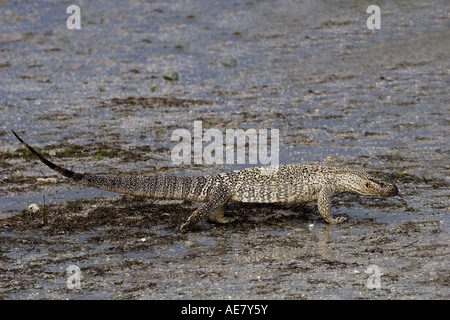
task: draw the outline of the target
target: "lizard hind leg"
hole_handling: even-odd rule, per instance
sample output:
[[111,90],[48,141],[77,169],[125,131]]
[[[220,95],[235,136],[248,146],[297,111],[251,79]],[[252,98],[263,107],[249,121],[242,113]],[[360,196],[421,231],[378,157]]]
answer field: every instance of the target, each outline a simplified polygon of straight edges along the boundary
[[227,218],[223,216],[224,208],[230,197],[230,193],[228,189],[225,185],[217,185],[214,189],[210,198],[209,201],[203,204],[196,210],[195,210],[187,220],[180,228],[181,232],[186,232],[191,226],[201,221],[209,220],[214,222],[223,223],[231,222],[231,218]]

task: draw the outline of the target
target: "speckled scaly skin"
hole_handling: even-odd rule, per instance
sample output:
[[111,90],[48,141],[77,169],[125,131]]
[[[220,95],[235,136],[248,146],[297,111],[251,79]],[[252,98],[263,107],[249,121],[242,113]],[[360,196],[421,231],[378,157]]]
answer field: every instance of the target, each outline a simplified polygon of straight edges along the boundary
[[178,199],[205,202],[197,208],[179,229],[184,232],[197,222],[207,220],[218,223],[229,223],[237,218],[224,217],[224,209],[228,201],[255,203],[274,203],[284,205],[299,204],[317,200],[319,213],[325,221],[331,224],[343,223],[347,218],[342,216],[334,218],[331,214],[331,198],[335,193],[350,192],[363,195],[382,196],[393,196],[398,195],[398,188],[393,184],[378,180],[365,173],[344,168],[302,165],[296,164],[249,168],[215,175],[195,176],[146,175],[132,176],[105,176],[86,173],[78,173],[61,167],[49,161],[31,147],[12,131],[19,141],[41,160],[45,164],[55,171],[84,185],[114,192],[163,199]]

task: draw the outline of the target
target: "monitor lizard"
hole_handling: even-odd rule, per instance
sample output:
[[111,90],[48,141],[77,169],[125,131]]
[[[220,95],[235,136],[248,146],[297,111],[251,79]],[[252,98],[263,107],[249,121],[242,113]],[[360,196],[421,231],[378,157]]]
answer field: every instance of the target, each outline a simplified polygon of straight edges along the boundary
[[399,195],[397,187],[391,183],[381,181],[366,173],[346,168],[310,165],[290,164],[273,166],[253,167],[211,175],[193,176],[161,175],[162,174],[148,175],[111,176],[75,172],[59,166],[47,159],[21,139],[15,132],[11,130],[18,140],[41,161],[56,172],[83,185],[114,192],[139,196],[146,196],[158,199],[187,200],[203,202],[189,217],[180,229],[183,233],[193,225],[201,221],[209,220],[216,223],[228,223],[234,221],[236,217],[224,217],[224,209],[228,201],[255,203],[273,203],[283,205],[294,205],[317,200],[319,213],[326,222],[332,224],[339,224],[348,219],[344,216],[335,217],[331,216],[331,198],[335,193],[349,192],[362,195],[387,197]]

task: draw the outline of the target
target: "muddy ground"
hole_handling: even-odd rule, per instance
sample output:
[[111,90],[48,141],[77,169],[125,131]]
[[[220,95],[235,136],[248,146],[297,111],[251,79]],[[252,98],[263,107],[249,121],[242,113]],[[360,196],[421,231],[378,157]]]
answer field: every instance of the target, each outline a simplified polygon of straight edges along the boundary
[[[381,3],[382,30],[367,30],[365,9],[352,1],[343,1],[335,8],[333,2],[281,2],[276,7],[266,1],[226,1],[217,6],[207,1],[128,3],[97,2],[82,6],[83,27],[77,34],[65,27],[66,7],[54,1],[37,4],[2,3],[0,78],[0,299],[449,299],[449,202],[450,190],[449,136],[450,128],[449,89],[450,31],[445,1]],[[173,164],[171,133],[178,128],[193,131],[193,121],[202,120],[203,129],[280,129],[280,162],[352,167],[396,184],[404,198],[380,198],[343,194],[333,198],[332,214],[348,214],[349,220],[342,225],[328,226],[319,216],[315,202],[296,207],[231,203],[225,213],[239,219],[230,225],[201,224],[190,233],[179,233],[179,227],[199,204],[192,202],[137,198],[81,187],[53,173],[24,150],[10,132],[11,128],[55,162],[73,170],[107,174],[209,174],[243,167],[237,165]],[[162,76],[169,67],[180,73],[176,82]],[[30,213],[28,206],[35,203],[41,210]]]

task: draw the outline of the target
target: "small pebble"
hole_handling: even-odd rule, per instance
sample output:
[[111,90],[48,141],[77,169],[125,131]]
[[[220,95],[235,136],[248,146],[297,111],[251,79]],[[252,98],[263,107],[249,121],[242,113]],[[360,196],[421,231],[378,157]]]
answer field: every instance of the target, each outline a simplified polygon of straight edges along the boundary
[[38,212],[40,210],[38,206],[37,205],[33,203],[34,204],[30,204],[28,208],[28,210],[32,213]]
[[57,183],[57,179],[55,178],[37,178],[36,180],[38,184],[55,183]]
[[230,67],[235,67],[237,64],[237,60],[231,56],[226,56],[220,60],[220,62],[223,66]]
[[162,75],[163,78],[170,81],[174,81],[178,80],[179,76],[177,72],[174,69],[170,68],[166,70]]

